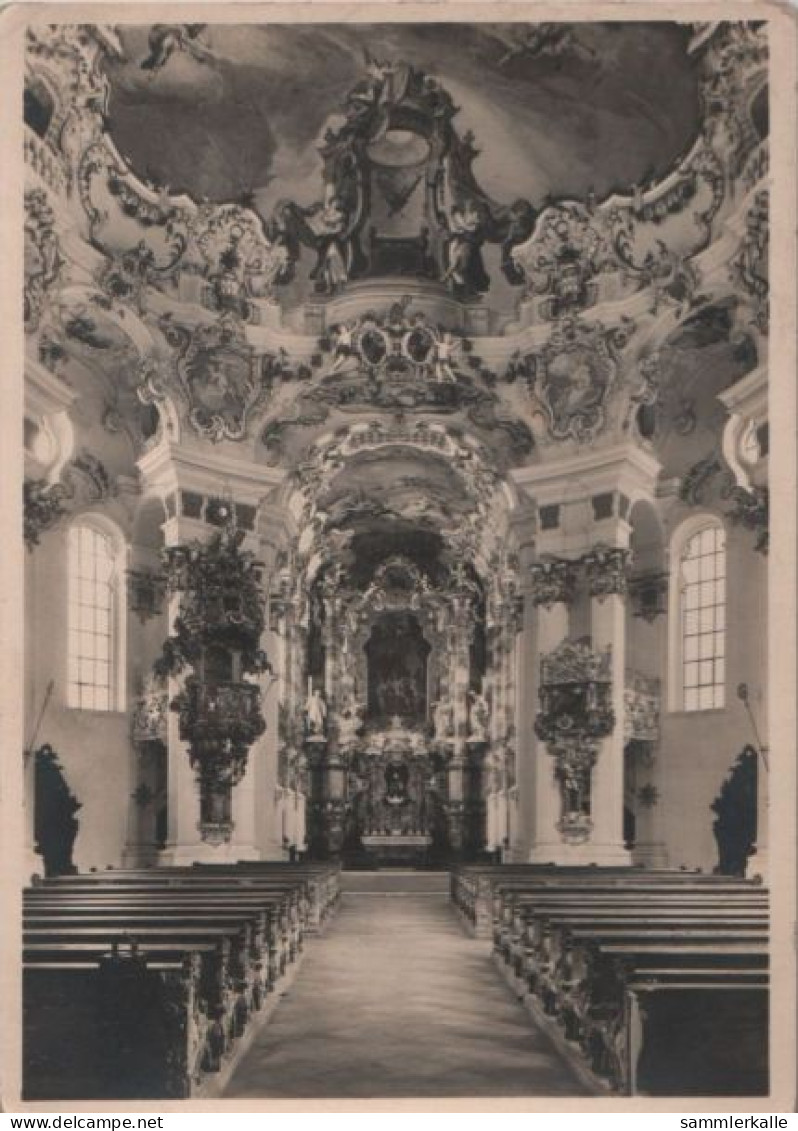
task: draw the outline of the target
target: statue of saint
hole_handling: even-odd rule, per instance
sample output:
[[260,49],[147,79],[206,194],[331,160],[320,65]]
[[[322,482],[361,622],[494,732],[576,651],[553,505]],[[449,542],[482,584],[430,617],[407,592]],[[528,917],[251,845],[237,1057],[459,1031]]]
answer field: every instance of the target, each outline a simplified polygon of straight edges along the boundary
[[317,215],[315,224],[318,240],[318,260],[311,277],[315,279],[324,293],[331,294],[337,293],[347,281],[349,276],[350,252],[347,233],[348,217],[341,200],[331,193]]
[[489,706],[484,695],[476,691],[470,691],[469,696],[470,701],[469,714],[469,739],[473,741],[485,742],[489,739],[487,730],[489,718]]
[[308,734],[318,736],[324,736],[327,711],[327,706],[322,693],[318,688],[314,688],[309,693],[306,705],[306,715]]
[[451,712],[450,706],[447,701],[440,699],[434,704],[433,711],[433,722],[435,738],[440,741],[446,738],[449,732]]

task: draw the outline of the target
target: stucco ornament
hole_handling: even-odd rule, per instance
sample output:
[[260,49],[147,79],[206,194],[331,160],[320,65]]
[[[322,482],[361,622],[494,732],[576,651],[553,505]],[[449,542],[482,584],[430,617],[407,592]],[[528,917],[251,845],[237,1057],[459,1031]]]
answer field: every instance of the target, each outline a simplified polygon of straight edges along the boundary
[[618,377],[620,353],[629,340],[633,327],[630,322],[607,330],[600,322],[590,323],[568,317],[556,324],[546,345],[541,352],[527,359],[531,366],[527,386],[544,413],[549,434],[555,440],[573,439],[582,442],[590,442],[601,430],[606,420],[606,401]]
[[189,423],[200,436],[215,442],[226,440],[242,440],[246,435],[248,420],[253,410],[267,399],[273,384],[272,368],[266,356],[257,356],[247,341],[239,323],[235,319],[222,317],[216,322],[191,328],[163,319],[161,326],[167,341],[176,351],[173,363],[173,373],[187,404]]

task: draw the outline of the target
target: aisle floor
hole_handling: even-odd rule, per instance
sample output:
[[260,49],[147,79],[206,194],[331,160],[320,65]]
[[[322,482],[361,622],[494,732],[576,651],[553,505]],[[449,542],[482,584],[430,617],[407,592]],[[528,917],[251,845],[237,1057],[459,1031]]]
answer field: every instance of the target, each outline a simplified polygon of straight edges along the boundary
[[586,1092],[505,984],[484,946],[466,935],[447,896],[441,891],[396,890],[396,881],[386,882],[387,892],[362,880],[353,886],[372,890],[344,891],[337,914],[323,936],[309,939],[299,975],[239,1066],[225,1092],[227,1098],[291,1098],[505,1096],[579,1096]]

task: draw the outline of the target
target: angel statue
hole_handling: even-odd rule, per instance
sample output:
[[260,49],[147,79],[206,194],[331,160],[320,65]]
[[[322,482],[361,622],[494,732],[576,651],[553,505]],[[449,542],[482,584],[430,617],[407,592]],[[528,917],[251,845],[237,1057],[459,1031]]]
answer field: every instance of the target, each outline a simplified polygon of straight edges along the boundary
[[334,358],[330,374],[336,373],[352,358],[355,352],[355,332],[358,327],[358,320],[352,320],[334,327],[333,331],[334,345]]
[[449,330],[440,332],[433,328],[429,329],[435,340],[435,351],[433,363],[433,369],[435,380],[439,383],[457,383],[457,374],[455,368],[455,360],[462,347],[462,343]]

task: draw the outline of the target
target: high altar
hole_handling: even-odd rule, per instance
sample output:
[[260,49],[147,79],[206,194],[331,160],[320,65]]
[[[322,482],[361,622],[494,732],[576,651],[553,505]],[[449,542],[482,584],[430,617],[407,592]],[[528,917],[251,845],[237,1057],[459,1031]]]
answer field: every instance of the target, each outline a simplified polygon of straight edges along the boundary
[[487,739],[487,712],[481,689],[485,675],[479,585],[462,566],[455,566],[435,584],[415,562],[398,554],[381,563],[365,590],[347,587],[339,570],[320,578],[317,601],[310,602],[306,635],[309,678],[303,724],[309,783],[308,844],[316,856],[341,856],[351,865],[424,865],[479,851],[484,820],[482,778]]

